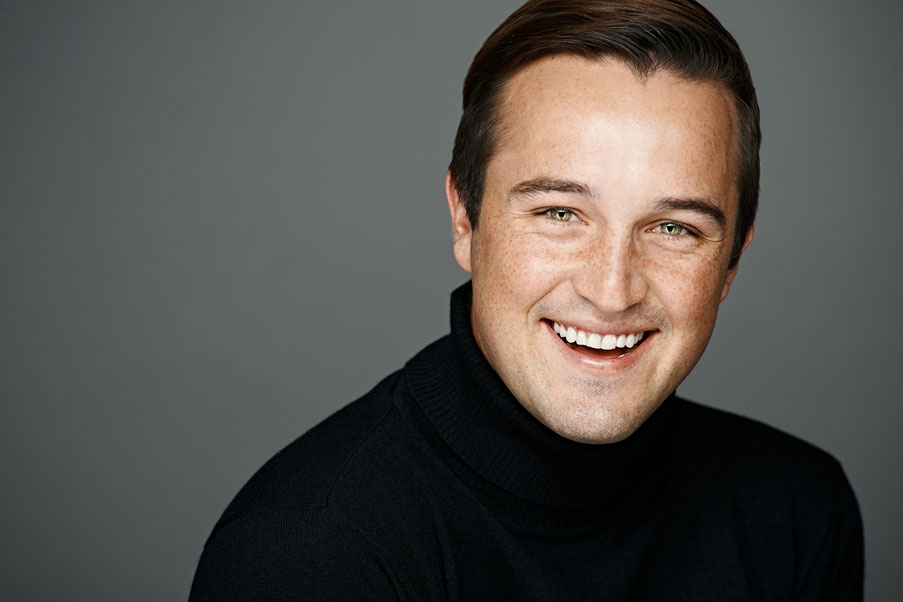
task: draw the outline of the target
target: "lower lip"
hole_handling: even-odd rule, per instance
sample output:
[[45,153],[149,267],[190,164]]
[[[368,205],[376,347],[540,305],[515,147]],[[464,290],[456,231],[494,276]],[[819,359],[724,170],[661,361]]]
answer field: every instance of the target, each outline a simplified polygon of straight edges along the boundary
[[657,331],[649,332],[645,334],[643,342],[632,351],[620,356],[609,358],[599,358],[588,355],[575,350],[558,335],[554,331],[550,323],[546,322],[548,333],[554,339],[553,343],[567,360],[581,367],[609,373],[622,371],[630,368],[643,357],[655,338]]

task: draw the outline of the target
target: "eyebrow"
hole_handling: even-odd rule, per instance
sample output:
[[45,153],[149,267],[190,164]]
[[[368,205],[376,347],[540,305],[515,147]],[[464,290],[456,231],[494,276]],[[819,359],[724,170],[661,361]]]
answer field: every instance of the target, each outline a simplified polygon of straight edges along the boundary
[[509,189],[509,195],[514,196],[527,196],[537,194],[558,192],[565,193],[576,194],[590,198],[594,196],[589,187],[581,182],[543,177],[538,177],[518,183]]
[[657,211],[688,211],[699,214],[712,220],[718,224],[722,228],[726,226],[727,220],[724,211],[717,206],[714,202],[705,198],[677,199],[679,198],[666,197],[657,201],[655,205]]
[[[509,190],[509,196],[527,196],[546,193],[564,193],[575,194],[590,198],[596,198],[591,189],[585,184],[577,181],[544,177],[538,177],[515,184]],[[723,228],[727,225],[727,219],[723,210],[712,200],[704,197],[698,198],[684,198],[664,197],[655,202],[655,211],[689,211],[700,215],[713,221]]]

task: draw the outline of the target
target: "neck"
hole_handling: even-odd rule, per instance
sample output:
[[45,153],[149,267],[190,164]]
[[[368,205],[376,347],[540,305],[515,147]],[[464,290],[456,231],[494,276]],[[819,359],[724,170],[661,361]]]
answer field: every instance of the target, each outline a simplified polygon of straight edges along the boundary
[[486,360],[474,337],[470,318],[471,288],[469,282],[453,292],[451,307],[451,336],[441,339],[413,358],[406,367],[410,390],[435,441],[459,476],[487,502],[511,515],[518,523],[552,511],[557,520],[586,526],[587,515],[604,521],[606,513],[599,511],[632,502],[638,490],[653,486],[662,478],[656,460],[668,434],[668,427],[675,403],[672,396],[626,440],[609,444],[587,444],[566,439],[547,428],[521,406]]

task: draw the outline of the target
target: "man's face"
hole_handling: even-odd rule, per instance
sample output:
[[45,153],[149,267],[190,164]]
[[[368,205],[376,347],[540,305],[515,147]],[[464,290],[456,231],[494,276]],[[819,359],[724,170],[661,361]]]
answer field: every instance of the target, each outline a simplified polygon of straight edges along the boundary
[[615,442],[627,437],[648,418],[694,367],[710,339],[720,301],[724,299],[736,269],[727,269],[738,200],[735,117],[729,93],[711,84],[685,81],[661,71],[641,83],[623,63],[613,60],[591,62],[577,57],[553,56],[527,66],[509,81],[501,95],[499,144],[489,163],[478,226],[472,229],[450,179],[447,185],[458,263],[473,274],[473,329],[481,350],[519,402],[539,420],[564,437],[583,442]]

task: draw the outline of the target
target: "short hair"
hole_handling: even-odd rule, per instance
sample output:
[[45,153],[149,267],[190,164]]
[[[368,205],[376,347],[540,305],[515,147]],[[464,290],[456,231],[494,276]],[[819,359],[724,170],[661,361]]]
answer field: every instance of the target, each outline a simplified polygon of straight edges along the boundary
[[463,111],[456,135],[449,172],[473,227],[478,223],[488,164],[498,143],[499,103],[504,84],[520,69],[542,58],[554,55],[573,55],[592,60],[615,58],[621,60],[643,80],[661,69],[692,81],[707,81],[723,87],[732,97],[738,131],[738,175],[739,204],[730,261],[731,268],[738,262],[746,235],[753,224],[758,204],[761,136],[758,103],[747,63],[735,39],[709,11],[693,0],[529,0],[504,21],[487,39],[475,56],[466,76],[463,89]]

